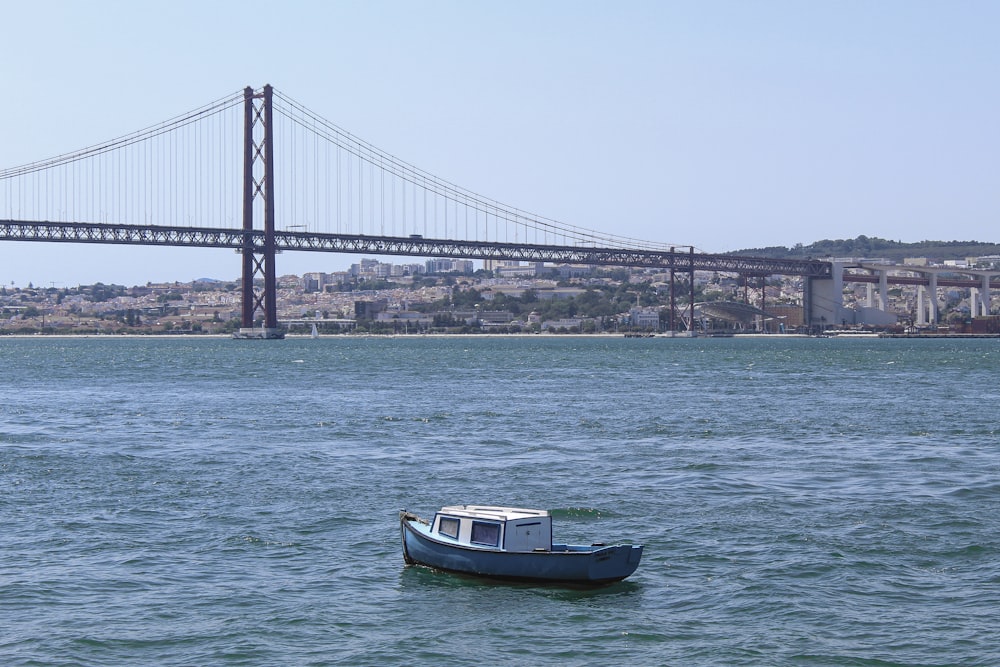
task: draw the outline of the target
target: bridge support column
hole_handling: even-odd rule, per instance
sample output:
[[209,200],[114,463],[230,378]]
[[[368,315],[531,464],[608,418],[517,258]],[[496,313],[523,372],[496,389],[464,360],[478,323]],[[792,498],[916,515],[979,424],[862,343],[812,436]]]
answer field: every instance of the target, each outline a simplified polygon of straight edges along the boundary
[[888,272],[884,269],[879,272],[879,293],[880,303],[879,308],[884,311],[888,311],[889,308],[888,303]]
[[983,317],[990,315],[991,298],[990,281],[990,276],[987,274],[982,276],[982,283],[980,291],[981,313]]
[[676,332],[676,309],[675,286],[675,258],[674,256],[675,248],[671,246],[670,253],[670,280],[669,284],[670,294],[670,314],[669,319],[670,335],[674,336]]
[[925,296],[925,290],[923,285],[917,285],[916,308],[916,326],[922,326],[926,325]]
[[[255,94],[251,86],[244,89],[244,179],[242,263],[242,306],[241,329],[234,337],[245,338],[279,339],[285,337],[277,322],[274,214],[274,188],[272,86],[266,85],[260,95]],[[256,244],[254,230],[254,205],[257,195],[263,199],[264,237],[262,245]],[[263,311],[263,327],[255,328],[257,311]],[[255,140],[255,128],[259,125],[262,131],[259,145]],[[255,167],[261,163],[260,180],[255,177]],[[262,285],[256,284],[259,275]]]
[[831,262],[831,277],[809,277],[806,281],[804,297],[805,321],[811,333],[820,332],[830,326],[840,326],[844,318],[843,297],[843,287],[844,281],[843,264],[839,262]]
[[930,325],[935,326],[938,322],[938,309],[937,286],[937,272],[931,272],[929,279],[929,315]]
[[689,286],[690,327],[690,335],[695,336],[695,273],[694,248],[692,245],[689,252],[690,261]]

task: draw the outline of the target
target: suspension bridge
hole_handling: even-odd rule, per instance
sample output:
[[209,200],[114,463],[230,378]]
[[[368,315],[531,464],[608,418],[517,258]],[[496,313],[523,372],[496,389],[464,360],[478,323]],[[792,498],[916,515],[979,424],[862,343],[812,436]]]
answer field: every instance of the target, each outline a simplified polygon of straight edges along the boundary
[[[831,263],[818,260],[785,260],[698,253],[691,247],[662,244],[594,231],[523,211],[431,174],[355,136],[268,85],[260,89],[247,88],[159,124],[84,149],[0,171],[0,240],[231,248],[242,257],[242,328],[249,332],[262,314],[262,337],[281,337],[276,310],[276,254],[285,250],[659,268],[693,275],[695,271],[733,272],[745,276],[794,275],[829,281],[832,277]],[[810,289],[806,289],[806,313],[810,312]]]

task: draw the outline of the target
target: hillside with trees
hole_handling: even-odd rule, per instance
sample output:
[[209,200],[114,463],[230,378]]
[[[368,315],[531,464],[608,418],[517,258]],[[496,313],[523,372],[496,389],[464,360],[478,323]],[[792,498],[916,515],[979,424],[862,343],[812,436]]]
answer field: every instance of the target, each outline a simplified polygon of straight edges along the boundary
[[735,251],[727,254],[783,259],[787,258],[796,259],[836,257],[879,258],[900,262],[905,258],[924,257],[938,262],[990,255],[1000,255],[1000,244],[974,241],[924,241],[912,243],[906,243],[861,235],[854,239],[823,240],[807,245],[797,244],[793,247],[776,246],[761,248],[752,248]]

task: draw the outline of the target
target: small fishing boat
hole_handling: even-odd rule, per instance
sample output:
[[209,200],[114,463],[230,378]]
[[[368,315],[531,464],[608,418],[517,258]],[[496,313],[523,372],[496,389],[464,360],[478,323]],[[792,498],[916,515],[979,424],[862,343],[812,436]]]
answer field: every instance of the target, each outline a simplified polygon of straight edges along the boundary
[[442,570],[504,580],[597,585],[619,581],[631,575],[637,568],[643,551],[643,545],[606,545],[602,543],[579,545],[553,543],[551,515],[545,510],[492,506],[459,505],[442,507],[430,522],[405,510],[400,511],[403,556],[405,563],[423,565]]

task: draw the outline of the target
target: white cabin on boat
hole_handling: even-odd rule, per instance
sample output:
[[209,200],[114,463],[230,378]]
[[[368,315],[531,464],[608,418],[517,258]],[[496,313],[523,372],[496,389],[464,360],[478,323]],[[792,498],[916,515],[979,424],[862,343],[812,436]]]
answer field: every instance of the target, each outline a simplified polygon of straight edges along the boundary
[[444,507],[436,514],[430,531],[437,537],[476,547],[490,548],[514,552],[539,551],[550,551],[552,547],[552,529],[551,518],[547,511],[530,509],[492,506],[459,505]]

